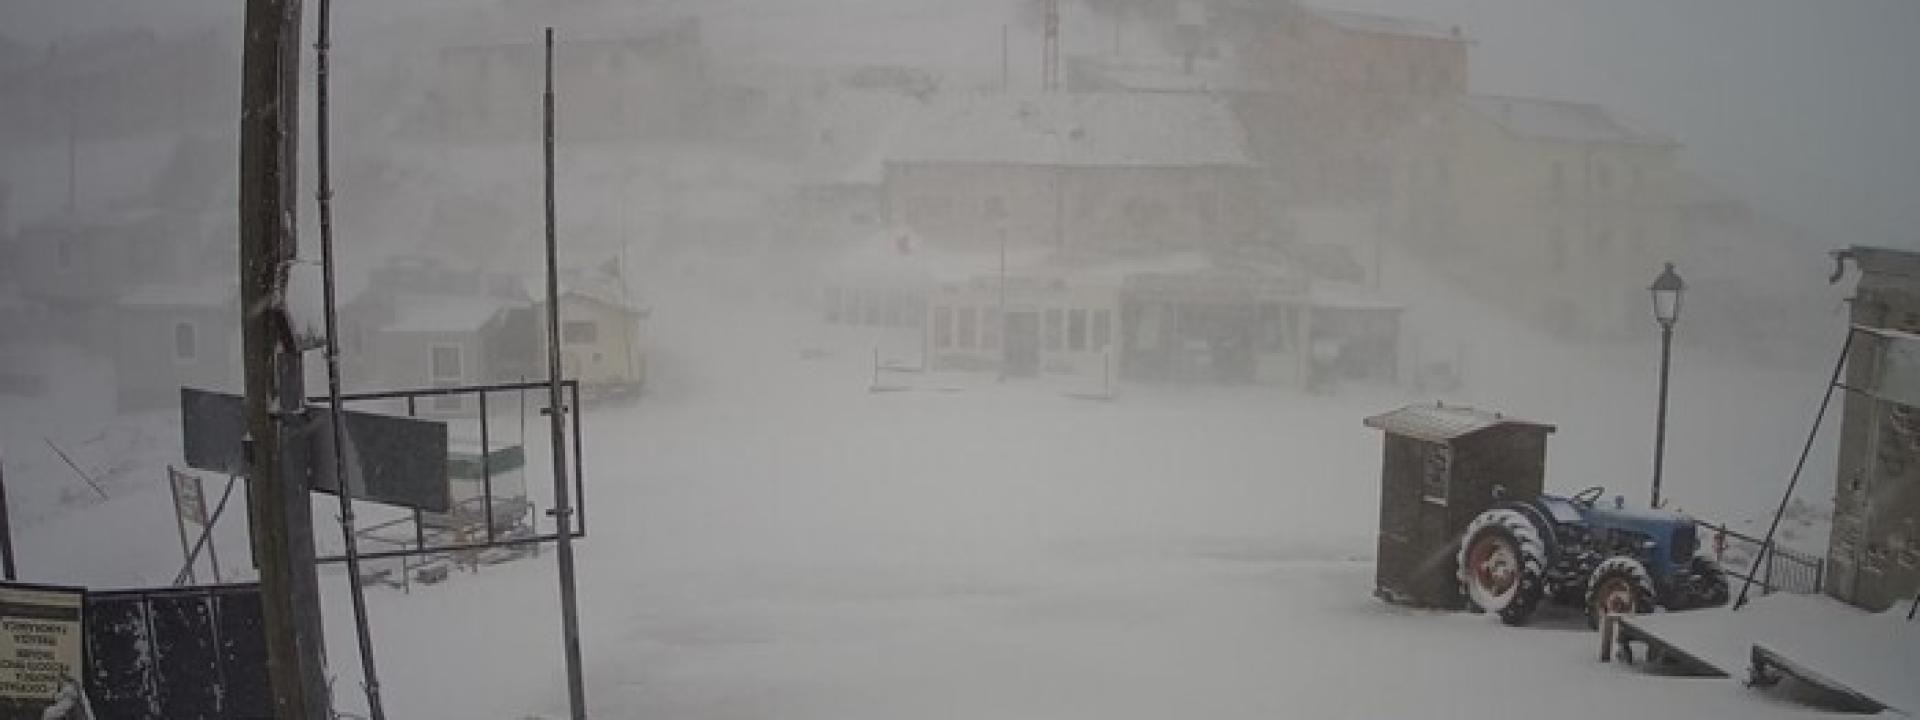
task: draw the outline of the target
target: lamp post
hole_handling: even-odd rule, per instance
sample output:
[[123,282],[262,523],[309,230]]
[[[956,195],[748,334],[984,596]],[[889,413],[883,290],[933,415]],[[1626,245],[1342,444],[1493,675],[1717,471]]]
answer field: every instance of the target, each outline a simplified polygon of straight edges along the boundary
[[1661,357],[1657,424],[1651,498],[1653,507],[1659,507],[1664,458],[1672,334],[1680,312],[1686,283],[1675,273],[1673,263],[1666,263],[1663,270],[1649,288],[1652,297],[1654,316],[1661,329]]

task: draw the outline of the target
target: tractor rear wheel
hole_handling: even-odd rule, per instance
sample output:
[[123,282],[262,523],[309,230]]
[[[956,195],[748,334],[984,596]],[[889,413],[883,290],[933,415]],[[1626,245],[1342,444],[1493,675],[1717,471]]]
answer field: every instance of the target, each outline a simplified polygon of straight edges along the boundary
[[1458,575],[1470,604],[1481,610],[1497,614],[1509,626],[1526,624],[1545,591],[1544,569],[1546,565],[1543,548],[1533,524],[1523,515],[1512,510],[1496,509],[1480,514],[1469,527],[1458,556]]
[[1638,560],[1625,556],[1610,558],[1600,563],[1589,578],[1586,599],[1588,626],[1598,629],[1605,615],[1645,614],[1654,611],[1655,593],[1650,576]]

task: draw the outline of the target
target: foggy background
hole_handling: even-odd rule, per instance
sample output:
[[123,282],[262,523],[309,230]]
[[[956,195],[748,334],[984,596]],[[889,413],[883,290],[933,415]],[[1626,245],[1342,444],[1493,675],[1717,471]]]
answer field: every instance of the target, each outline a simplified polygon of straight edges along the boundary
[[[1593,671],[1587,633],[1498,634],[1485,617],[1404,612],[1370,597],[1380,497],[1380,436],[1363,417],[1441,400],[1553,424],[1546,490],[1567,494],[1595,484],[1638,504],[1649,477],[1659,340],[1645,287],[1666,260],[1690,283],[1677,333],[1666,483],[1675,505],[1711,521],[1763,532],[1804,440],[1848,316],[1828,252],[1856,244],[1918,249],[1920,4],[1898,0],[1319,0],[1310,7],[1388,14],[1441,41],[1467,40],[1465,95],[1535,98],[1652,155],[1651,203],[1682,216],[1644,236],[1636,206],[1595,211],[1633,224],[1572,237],[1617,248],[1611,261],[1548,253],[1539,228],[1479,233],[1454,247],[1367,205],[1436,202],[1477,170],[1432,157],[1454,104],[1371,134],[1391,200],[1335,189],[1309,203],[1275,187],[1311,171],[1257,158],[1256,134],[1228,128],[1256,65],[1220,41],[1183,73],[1177,31],[1190,5],[1217,8],[1215,32],[1236,39],[1227,11],[1292,6],[1278,0],[1062,0],[1061,49],[1071,87],[1083,62],[1188,89],[1120,100],[1042,94],[1039,0],[347,0],[335,5],[334,172],[348,390],[541,377],[539,344],[471,340],[494,332],[530,337],[541,292],[538,37],[547,24],[559,35],[558,229],[563,285],[616,306],[636,397],[588,405],[585,460],[595,533],[581,547],[589,692],[601,717],[1389,717],[1481,713],[1492,696],[1520,714],[1801,717],[1794,705]],[[178,386],[237,387],[238,365],[204,368],[238,347],[233,283],[241,4],[233,0],[14,0],[0,5],[0,242],[0,337],[0,400],[0,439],[24,565],[35,579],[113,588],[167,583],[179,569],[164,468],[179,464]],[[991,357],[1013,326],[991,327],[996,230],[1015,275],[1055,271],[1020,176],[971,182],[954,195],[993,195],[960,229],[915,226],[916,192],[888,198],[890,153],[979,151],[1010,126],[1020,152],[1042,157],[1115,128],[1165,143],[1108,150],[1116,157],[1218,153],[1229,161],[1195,173],[1253,180],[1114,206],[1076,231],[1154,247],[1065,255],[1064,280],[1022,286],[1063,292],[1052,351],[1032,377],[998,378]],[[371,590],[372,622],[396,717],[558,717],[552,557],[541,554],[423,586]],[[1234,272],[1293,288],[1286,302],[1365,315],[1322,338],[1261,310],[1194,323],[1227,338],[1182,338],[1205,368],[1116,360],[1144,332],[1098,283],[1179,274],[1228,284]],[[1823,552],[1836,465],[1829,417],[1782,537],[1796,550]],[[499,401],[496,429],[527,449],[529,500],[545,503],[541,417]],[[302,255],[316,256],[310,48],[300,118]],[[324,570],[332,671],[355,677],[343,572]],[[1186,216],[1234,243],[1198,248],[1150,236]],[[214,534],[231,567],[245,566],[247,527],[230,517]],[[330,501],[315,507],[322,547],[338,548]],[[1496,221],[1527,201],[1479,198]],[[1508,673],[1460,658],[1511,657]],[[56,445],[103,489],[80,484]],[[1557,315],[1570,296],[1595,318]],[[914,148],[927,127],[952,135]]]

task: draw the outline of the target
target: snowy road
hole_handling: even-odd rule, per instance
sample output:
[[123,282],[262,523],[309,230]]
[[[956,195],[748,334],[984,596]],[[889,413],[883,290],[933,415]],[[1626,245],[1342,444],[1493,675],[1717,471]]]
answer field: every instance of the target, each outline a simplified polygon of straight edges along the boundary
[[[868,357],[859,340],[791,330],[744,312],[716,332],[662,327],[654,391],[637,406],[604,409],[587,417],[591,537],[580,547],[588,693],[595,717],[756,718],[1064,718],[1479,717],[1488,714],[1566,717],[1803,717],[1808,711],[1720,682],[1656,678],[1595,662],[1596,639],[1576,620],[1512,630],[1473,616],[1409,612],[1370,598],[1379,439],[1359,425],[1360,415],[1401,401],[1384,391],[1325,397],[1243,389],[1135,390],[1115,404],[1075,401],[1032,386],[975,383],[962,392],[865,393]],[[395,718],[564,717],[551,556],[489,569],[407,595],[377,590],[373,602],[383,679]],[[344,698],[354,676],[342,584],[333,578],[331,637]],[[802,361],[799,348],[825,345],[839,352]]]
[[[1380,440],[1359,419],[1415,399],[1387,389],[1343,388],[1333,397],[1241,388],[1130,388],[1114,403],[1069,400],[1044,383],[957,381],[960,392],[867,393],[873,338],[834,333],[765,307],[732,306],[691,295],[659,301],[650,393],[638,404],[589,411],[585,438],[591,536],[579,547],[587,689],[595,718],[1062,718],[1481,717],[1488,713],[1557,717],[1805,717],[1809,711],[1723,683],[1655,678],[1594,662],[1595,640],[1577,622],[1514,630],[1471,616],[1404,612],[1370,598]],[[551,553],[403,592],[377,587],[369,594],[390,717],[436,719],[564,717],[555,575]],[[69,471],[47,452],[9,454],[23,569],[35,580],[115,587],[166,583],[179,561],[161,470],[179,446],[163,415],[121,422],[151,430],[104,502],[79,493]],[[1645,353],[1511,343],[1479,336],[1471,387],[1447,398],[1556,422],[1547,485],[1564,492],[1603,481],[1633,493],[1645,470]],[[1678,359],[1669,490],[1684,503],[1725,518],[1772,505],[1817,396],[1817,374],[1736,368],[1688,352]],[[336,696],[348,707],[360,704],[346,587],[335,567],[323,573]],[[46,421],[46,406],[0,405],[9,437],[51,436],[76,447],[100,425],[78,414],[111,400],[60,390],[77,417]],[[230,569],[245,562],[245,530],[238,515],[222,525],[218,546]],[[1814,459],[1810,499],[1825,499],[1831,456]],[[528,461],[530,486],[544,483],[537,440]]]

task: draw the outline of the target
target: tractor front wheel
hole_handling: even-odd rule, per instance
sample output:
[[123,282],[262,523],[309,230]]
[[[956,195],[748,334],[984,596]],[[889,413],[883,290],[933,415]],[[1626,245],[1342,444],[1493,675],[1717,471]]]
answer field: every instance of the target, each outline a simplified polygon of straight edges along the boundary
[[1608,558],[1598,565],[1590,577],[1586,598],[1588,626],[1598,629],[1605,615],[1644,614],[1653,611],[1655,603],[1655,593],[1650,576],[1638,560],[1628,557]]

